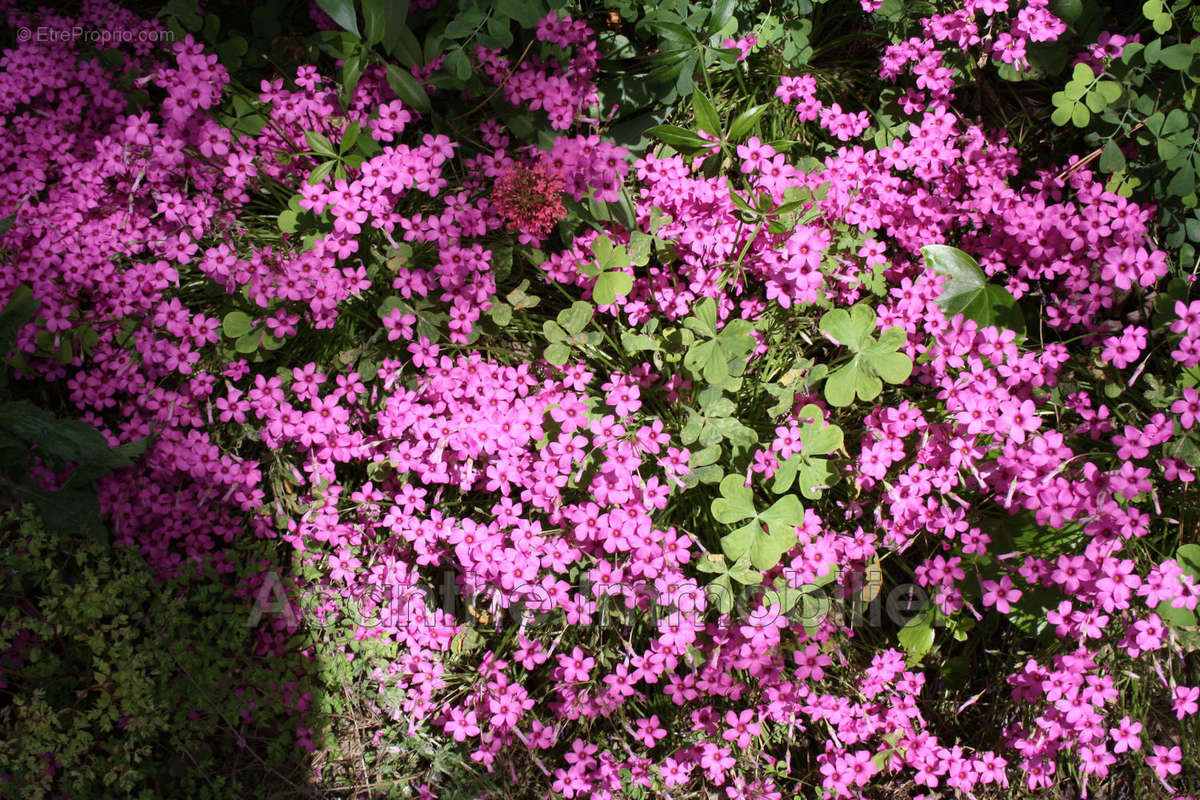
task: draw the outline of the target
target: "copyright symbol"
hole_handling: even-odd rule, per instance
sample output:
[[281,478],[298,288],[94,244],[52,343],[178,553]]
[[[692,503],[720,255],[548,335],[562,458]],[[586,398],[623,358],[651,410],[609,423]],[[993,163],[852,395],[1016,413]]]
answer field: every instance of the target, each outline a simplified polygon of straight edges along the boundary
[[27,42],[31,40],[32,36],[31,30],[27,27],[19,27],[17,34],[17,38],[19,42]]

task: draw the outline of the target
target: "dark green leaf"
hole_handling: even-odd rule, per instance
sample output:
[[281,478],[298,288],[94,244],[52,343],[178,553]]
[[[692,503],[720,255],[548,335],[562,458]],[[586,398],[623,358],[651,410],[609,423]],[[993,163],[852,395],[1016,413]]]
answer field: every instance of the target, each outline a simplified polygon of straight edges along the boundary
[[1185,70],[1192,64],[1193,54],[1191,47],[1186,44],[1176,44],[1168,47],[1162,48],[1158,55],[1158,61],[1170,69],[1181,71]]
[[386,0],[362,0],[364,24],[364,36],[368,46],[373,46],[382,42],[386,34],[391,3]]
[[1100,169],[1107,173],[1112,173],[1117,172],[1125,168],[1126,164],[1126,160],[1120,146],[1111,138],[1104,146],[1099,162]]
[[926,266],[947,277],[938,303],[948,318],[961,314],[983,326],[996,324],[1000,316],[1000,308],[1015,306],[1015,300],[1009,292],[1001,287],[988,284],[986,276],[975,260],[971,256],[956,248],[944,245],[928,245],[921,250]]
[[354,5],[353,0],[317,0],[318,6],[337,24],[342,28],[358,36],[357,15]]
[[336,158],[338,154],[331,141],[323,134],[313,131],[306,131],[305,138],[310,148],[316,153],[326,158]]
[[386,76],[389,85],[401,100],[407,105],[419,111],[426,112],[431,108],[429,98],[424,88],[410,72],[394,64],[390,64],[387,68]]
[[517,20],[523,28],[532,29],[545,14],[546,9],[542,0],[499,0],[496,6],[499,12],[510,18]]
[[729,130],[729,141],[738,142],[748,135],[758,121],[769,108],[769,104],[762,104],[748,109],[742,112],[731,122]]
[[713,147],[713,143],[703,139],[691,131],[674,125],[659,125],[648,129],[645,133],[682,152],[687,153]]
[[25,401],[13,401],[0,405],[0,427],[15,436],[35,446],[40,455],[64,461],[110,468],[128,466],[132,463],[127,457],[111,448],[103,435],[93,427],[81,421],[59,418],[50,412]]
[[697,91],[692,94],[693,112],[699,129],[717,137],[722,136],[720,118],[711,100],[703,92]]

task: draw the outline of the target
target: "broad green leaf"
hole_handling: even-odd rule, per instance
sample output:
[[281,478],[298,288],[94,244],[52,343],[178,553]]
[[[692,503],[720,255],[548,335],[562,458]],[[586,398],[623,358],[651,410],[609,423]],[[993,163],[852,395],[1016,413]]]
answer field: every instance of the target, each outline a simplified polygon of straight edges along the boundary
[[254,320],[242,311],[231,311],[224,316],[222,323],[222,330],[226,336],[235,339],[246,334],[253,328]]
[[714,445],[709,447],[699,450],[691,454],[688,466],[692,469],[712,465],[720,458],[722,451],[721,445]]
[[1099,165],[1101,170],[1107,173],[1113,173],[1124,169],[1126,165],[1126,159],[1120,147],[1114,139],[1110,139],[1106,143],[1103,148],[1099,161]]
[[840,344],[854,351],[859,351],[875,327],[875,313],[870,307],[857,303],[849,312],[840,308],[829,311],[821,319],[819,327],[822,332]]
[[405,104],[421,112],[428,112],[431,107],[429,98],[424,88],[410,72],[395,64],[388,64],[386,72],[386,78],[390,87]]
[[692,96],[692,102],[693,112],[699,129],[717,137],[722,137],[720,118],[712,102],[703,92],[695,91]]
[[842,429],[835,425],[825,425],[823,413],[820,408],[814,404],[807,404],[800,411],[798,415],[801,419],[812,419],[813,421],[802,425],[800,435],[803,446],[803,453],[810,456],[825,455],[832,452],[842,446],[844,438]]
[[405,14],[394,13],[389,15],[387,31],[382,45],[386,51],[400,62],[403,67],[410,68],[419,64],[422,60],[420,44],[413,33],[406,24],[407,8],[409,4],[406,0],[402,0],[398,2],[394,0],[393,5],[404,8]]
[[717,341],[712,340],[694,343],[685,356],[684,365],[693,372],[702,374],[705,381],[715,386],[721,386],[729,376],[728,362],[723,353]]
[[748,108],[742,112],[730,122],[729,133],[729,140],[736,143],[745,138],[750,132],[769,107],[768,103]]
[[655,237],[639,231],[634,231],[630,236],[629,252],[630,264],[638,266],[643,266],[648,263]]
[[827,459],[818,457],[807,457],[800,455],[800,467],[797,473],[797,485],[804,497],[815,500],[821,497],[825,487],[831,485],[833,474],[829,468]]
[[[827,402],[836,407],[846,407],[853,403],[858,384],[857,366],[852,369],[850,365],[845,365],[828,376],[824,388],[824,392]],[[853,363],[858,361],[858,356],[856,356]]]
[[359,37],[359,30],[357,24],[357,14],[353,0],[317,0],[318,5],[337,25]]
[[787,534],[782,534],[775,530],[767,529],[759,522],[753,521],[722,537],[722,551],[731,558],[740,559],[748,554],[751,562],[756,569],[768,570],[778,564],[783,554],[796,544],[797,540],[795,532],[791,531]]
[[314,131],[306,131],[305,138],[310,148],[316,153],[326,158],[337,158],[338,154],[331,142],[325,135]]
[[38,454],[61,461],[72,461],[78,464],[109,468],[128,466],[133,463],[127,456],[111,448],[106,438],[92,426],[81,421],[56,417],[52,412],[23,400],[0,403],[0,428],[26,442],[36,445]]
[[592,291],[593,299],[600,305],[606,306],[615,304],[617,298],[626,296],[631,291],[633,284],[632,276],[622,271],[616,270],[612,270],[601,273],[598,277]]
[[932,609],[928,609],[907,622],[898,633],[899,642],[907,654],[907,662],[910,667],[920,662],[923,658],[932,648],[935,636],[932,625],[933,615]]
[[706,297],[695,305],[692,317],[685,320],[685,325],[699,334],[710,337],[716,337],[717,333],[716,329],[717,317],[716,304],[714,300]]
[[249,354],[254,352],[258,349],[261,339],[261,333],[256,331],[252,331],[237,338],[235,342],[235,351],[242,354]]
[[364,39],[370,47],[382,42],[387,30],[387,20],[390,3],[386,0],[362,0],[362,4],[364,23]]
[[796,537],[794,527],[802,523],[804,518],[803,508],[798,498],[793,495],[785,495],[777,500],[766,510],[759,514],[759,519],[766,524],[771,530],[782,538],[791,538],[794,545]]
[[1176,553],[1176,561],[1186,574],[1200,582],[1200,545],[1196,544],[1184,544],[1179,547]]
[[484,12],[477,8],[469,7],[456,15],[445,27],[443,31],[443,36],[450,39],[464,39],[473,35],[483,24],[485,17]]
[[1100,80],[1095,87],[1095,91],[1103,97],[1106,105],[1114,103],[1122,96],[1122,88],[1119,82],[1108,80]]
[[278,215],[278,225],[281,231],[287,233],[295,233],[298,226],[298,213],[292,209],[286,209]]
[[1072,24],[1079,20],[1083,12],[1083,4],[1081,0],[1051,0],[1049,6],[1049,10],[1060,19],[1069,24]]
[[15,347],[21,329],[33,319],[41,304],[39,300],[35,299],[30,288],[26,285],[20,285],[13,289],[3,310],[0,314],[0,371],[7,362],[8,356]]
[[671,125],[659,125],[650,128],[646,131],[647,135],[651,136],[685,154],[714,147],[715,144],[682,127]]
[[948,276],[937,302],[948,318],[961,314],[983,326],[996,324],[1001,308],[1015,306],[1015,299],[1002,287],[989,284],[983,271],[972,257],[959,249],[945,245],[929,245],[921,249],[925,264],[939,274]]
[[546,9],[545,4],[540,0],[498,0],[497,9],[503,14],[518,21],[523,28],[530,29],[535,27],[540,19],[545,15]]
[[321,163],[311,172],[307,180],[309,185],[315,185],[324,180],[338,163],[336,160],[330,160]]
[[714,499],[711,505],[711,510],[714,517],[719,522],[730,524],[749,518],[756,517],[757,513],[753,499],[753,491],[744,485],[744,478],[739,475],[727,475],[721,482],[719,486],[721,497]]
[[570,334],[577,334],[583,331],[593,318],[594,311],[592,305],[584,301],[576,301],[568,308],[559,313],[557,318],[560,325]]
[[570,347],[560,342],[554,342],[549,345],[544,352],[544,356],[547,362],[554,365],[559,366],[563,365],[569,360],[571,352]]
[[37,489],[32,499],[48,527],[59,532],[70,535],[90,535],[103,543],[107,543],[107,530],[104,524],[96,491],[89,487],[84,489],[62,490],[53,492]]
[[1073,109],[1071,115],[1071,121],[1077,127],[1081,128],[1085,127],[1089,124],[1091,117],[1091,113],[1085,104],[1077,104]]

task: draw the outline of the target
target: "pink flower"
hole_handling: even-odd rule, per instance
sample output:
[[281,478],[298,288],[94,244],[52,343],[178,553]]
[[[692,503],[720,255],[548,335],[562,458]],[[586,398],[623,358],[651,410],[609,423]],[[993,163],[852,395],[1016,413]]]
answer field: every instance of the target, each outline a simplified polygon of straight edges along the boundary
[[1184,429],[1190,429],[1200,417],[1200,393],[1194,387],[1185,387],[1182,398],[1174,402],[1171,407],[1171,413],[1179,415],[1180,423]]
[[1110,735],[1114,743],[1113,751],[1118,754],[1128,751],[1135,751],[1141,748],[1141,741],[1138,735],[1143,727],[1141,723],[1132,721],[1129,717],[1125,715],[1116,727],[1109,730]]
[[1153,755],[1146,757],[1145,763],[1152,768],[1161,779],[1165,779],[1172,775],[1181,774],[1182,749],[1178,746],[1170,747],[1155,745]]
[[659,719],[657,715],[652,715],[649,719],[644,718],[636,720],[637,730],[633,735],[635,739],[642,742],[647,748],[653,748],[657,742],[667,736],[667,731],[661,727]]
[[1010,576],[1004,575],[999,582],[988,580],[981,581],[981,588],[983,589],[982,602],[985,606],[994,606],[999,613],[1009,613],[1011,609],[1011,603],[1017,602],[1022,595],[1021,591],[1015,588]]
[[735,741],[738,747],[743,749],[749,746],[753,736],[761,735],[761,727],[754,719],[755,713],[751,708],[737,714],[732,710],[726,711],[725,722],[730,727],[723,732],[722,738],[727,741]]
[[1180,686],[1175,688],[1173,706],[1178,719],[1182,720],[1186,716],[1194,714],[1200,709],[1200,687],[1192,687]]

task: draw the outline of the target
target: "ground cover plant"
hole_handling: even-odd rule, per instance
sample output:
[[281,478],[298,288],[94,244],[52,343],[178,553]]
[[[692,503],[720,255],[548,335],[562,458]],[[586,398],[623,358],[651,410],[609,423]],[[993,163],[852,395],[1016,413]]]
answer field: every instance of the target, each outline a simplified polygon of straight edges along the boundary
[[1187,3],[1150,2],[1132,11],[1079,2],[524,2],[333,0],[245,9],[213,3],[121,8],[105,0],[50,10],[4,0],[0,139],[10,178],[0,186],[0,451],[4,452],[0,640],[0,787],[19,797],[833,798],[1192,797],[1200,793],[1200,536],[1200,298],[1196,295],[1198,17]]

